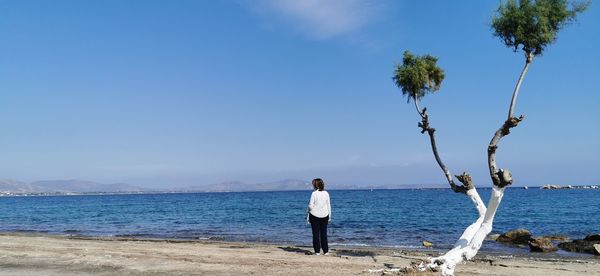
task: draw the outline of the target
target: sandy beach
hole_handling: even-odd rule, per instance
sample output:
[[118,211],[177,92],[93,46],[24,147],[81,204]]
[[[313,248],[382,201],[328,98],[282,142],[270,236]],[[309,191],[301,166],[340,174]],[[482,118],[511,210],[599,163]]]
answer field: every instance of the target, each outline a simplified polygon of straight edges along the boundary
[[[286,245],[205,241],[156,240],[146,239],[73,237],[31,234],[8,233],[0,235],[0,275],[7,275],[263,275],[378,275],[389,274],[389,267],[395,268],[407,266],[413,261],[438,253],[432,252],[409,251],[397,249],[365,248],[333,248],[330,256],[306,255],[310,248]],[[578,258],[558,258],[554,255],[524,256],[504,256],[482,253],[474,260],[460,266],[455,272],[459,275],[600,275],[600,258],[591,256]],[[422,275],[436,275],[427,273]]]

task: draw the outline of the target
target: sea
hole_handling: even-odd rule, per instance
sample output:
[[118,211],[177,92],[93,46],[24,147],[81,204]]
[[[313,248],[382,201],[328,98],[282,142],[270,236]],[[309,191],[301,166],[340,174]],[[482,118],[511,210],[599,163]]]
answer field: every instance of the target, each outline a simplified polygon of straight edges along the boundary
[[[96,236],[261,242],[308,246],[312,243],[310,227],[306,222],[307,205],[311,191],[282,191],[272,192],[184,193],[109,195],[35,196],[0,197],[0,232],[28,232],[80,236]],[[443,250],[451,247],[467,226],[477,219],[477,211],[466,195],[454,193],[449,189],[396,189],[392,190],[329,190],[332,208],[332,220],[329,226],[329,241],[331,247],[383,247],[417,249],[422,248],[422,240],[432,241],[435,249]],[[534,236],[551,235],[564,235],[576,239],[594,233],[600,233],[600,190],[543,190],[536,188],[525,189],[512,187],[507,189],[494,221],[493,233],[501,233],[513,229],[524,228],[530,230]],[[529,249],[502,245],[494,241],[485,241],[481,250],[504,253],[526,253]],[[485,203],[490,198],[491,188],[478,188]]]

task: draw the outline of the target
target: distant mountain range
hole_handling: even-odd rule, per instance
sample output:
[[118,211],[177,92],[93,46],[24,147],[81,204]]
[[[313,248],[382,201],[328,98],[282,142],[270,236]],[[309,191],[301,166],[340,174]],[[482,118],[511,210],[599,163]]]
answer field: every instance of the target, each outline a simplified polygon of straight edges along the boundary
[[234,181],[218,183],[209,185],[191,186],[182,188],[181,191],[198,192],[233,192],[256,191],[280,191],[303,190],[310,189],[312,186],[310,182],[304,180],[292,179],[286,179],[281,181],[261,183],[247,183],[239,181]]
[[[50,194],[82,194],[105,193],[139,193],[162,192],[172,193],[175,192],[236,192],[259,191],[278,191],[311,190],[312,188],[310,181],[295,179],[286,179],[278,181],[255,183],[249,183],[238,181],[233,181],[204,185],[194,185],[190,186],[160,189],[150,189],[131,185],[123,183],[107,184],[103,184],[95,182],[82,180],[50,180],[31,182],[26,182],[11,180],[0,180],[0,195]],[[409,188],[423,188],[422,185],[334,185],[326,185],[326,189],[386,189]],[[434,187],[447,188],[447,185],[429,185],[428,187]]]
[[[312,185],[310,181],[295,179],[286,179],[281,181],[258,183],[247,183],[240,181],[234,181],[224,182],[208,185],[190,186],[179,189],[180,191],[193,192],[233,192],[256,191],[283,191],[306,190],[312,190]],[[377,189],[424,188],[424,185],[346,185],[334,184],[332,185],[326,185],[326,189],[342,190],[369,189]],[[428,188],[448,188],[448,185],[427,185]]]
[[0,180],[0,194],[45,194],[52,193],[56,194],[83,193],[111,193],[134,192],[143,192],[145,189],[127,184],[120,183],[110,184],[102,184],[94,182],[81,180],[54,180],[38,181],[30,183],[12,180]]
[[122,183],[110,184],[103,184],[90,181],[80,180],[50,180],[31,182],[32,183],[12,180],[0,180],[0,194],[76,194],[99,193],[121,193],[154,192],[234,192],[257,191],[279,191],[302,190],[307,190],[311,188],[311,184],[308,181],[293,179],[280,180],[282,181],[259,183],[247,183],[239,181],[232,181],[206,185],[201,185],[182,187],[178,187],[167,189],[148,189],[127,184]]

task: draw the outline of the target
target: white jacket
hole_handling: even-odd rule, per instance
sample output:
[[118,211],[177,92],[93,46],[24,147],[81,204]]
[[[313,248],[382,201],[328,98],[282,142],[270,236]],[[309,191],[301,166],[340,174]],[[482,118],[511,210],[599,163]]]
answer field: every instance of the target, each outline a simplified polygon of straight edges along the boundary
[[327,191],[322,191],[316,190],[312,192],[310,200],[308,205],[308,209],[309,213],[318,218],[323,218],[328,216],[331,221],[331,210],[330,199],[329,195]]

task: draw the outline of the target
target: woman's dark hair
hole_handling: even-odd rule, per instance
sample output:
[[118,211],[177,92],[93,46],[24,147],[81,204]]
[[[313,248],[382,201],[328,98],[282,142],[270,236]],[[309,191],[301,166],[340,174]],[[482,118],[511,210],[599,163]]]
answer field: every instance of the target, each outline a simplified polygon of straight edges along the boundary
[[318,189],[319,191],[323,191],[325,186],[324,182],[321,178],[317,178],[312,180],[312,184],[314,189]]

